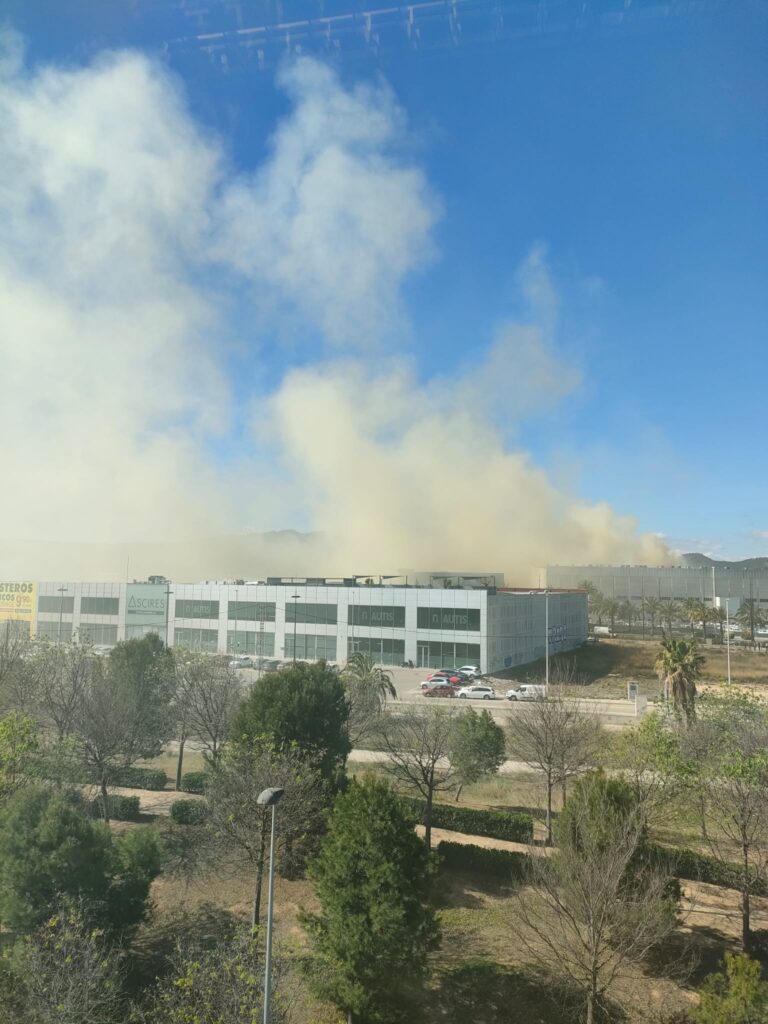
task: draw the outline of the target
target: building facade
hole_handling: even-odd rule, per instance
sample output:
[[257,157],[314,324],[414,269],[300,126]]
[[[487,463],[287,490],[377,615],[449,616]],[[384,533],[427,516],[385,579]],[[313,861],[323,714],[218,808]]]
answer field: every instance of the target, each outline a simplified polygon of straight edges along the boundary
[[698,567],[669,566],[663,567],[631,566],[547,566],[544,578],[545,585],[552,587],[579,587],[586,581],[593,583],[604,596],[621,601],[629,600],[640,606],[649,597],[678,601],[690,598],[701,600],[710,605],[725,607],[726,600],[731,614],[736,613],[744,600],[756,600],[762,609],[768,611],[768,571],[715,565]]
[[58,581],[23,585],[35,588],[25,619],[17,618],[16,623],[39,637],[62,643],[74,637],[107,646],[154,631],[170,644],[201,652],[257,655],[281,659],[326,660],[342,663],[355,651],[368,652],[378,664],[398,665],[411,661],[419,668],[477,664],[486,672],[517,666],[544,656],[546,626],[548,621],[550,654],[568,650],[583,644],[588,632],[585,593],[504,590],[493,586],[480,588],[367,585],[351,580],[268,580],[263,583],[89,583]]

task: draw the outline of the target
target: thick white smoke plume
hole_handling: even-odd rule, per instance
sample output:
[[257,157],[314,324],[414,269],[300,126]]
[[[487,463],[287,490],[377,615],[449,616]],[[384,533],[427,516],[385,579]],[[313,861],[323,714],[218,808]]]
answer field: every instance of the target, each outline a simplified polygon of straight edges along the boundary
[[[369,356],[379,341],[408,333],[400,296],[403,279],[433,255],[431,230],[440,209],[421,171],[400,153],[405,131],[401,113],[385,86],[344,89],[331,71],[313,61],[299,61],[281,75],[293,108],[275,132],[265,162],[246,176],[229,167],[222,145],[197,126],[171,76],[137,53],[110,54],[84,69],[26,68],[17,41],[7,37],[0,65],[0,367],[3,409],[2,504],[0,508],[0,577],[121,577],[131,554],[130,576],[157,570],[181,579],[281,572],[343,572],[451,565],[522,570],[548,561],[659,560],[664,550],[606,507],[589,507],[560,493],[524,454],[508,452],[492,423],[499,407],[528,411],[554,402],[577,383],[551,353],[555,301],[540,253],[534,252],[520,282],[540,310],[535,326],[503,328],[478,367],[450,380],[418,381],[407,361]],[[227,365],[234,346],[263,351],[290,328],[358,353],[327,362],[319,341],[316,364],[288,372],[276,391],[258,401],[253,444],[234,446],[235,422],[249,414],[237,401]],[[246,531],[298,525],[323,535],[298,544],[258,545],[242,536]],[[434,398],[438,392],[475,397],[459,404],[471,411],[444,419]],[[445,499],[466,487],[466,503]],[[243,319],[254,325],[243,338]]]

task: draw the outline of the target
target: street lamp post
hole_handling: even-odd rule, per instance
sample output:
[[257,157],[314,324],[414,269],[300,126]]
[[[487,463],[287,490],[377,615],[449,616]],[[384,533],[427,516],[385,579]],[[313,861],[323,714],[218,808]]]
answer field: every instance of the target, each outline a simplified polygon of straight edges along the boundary
[[730,647],[730,631],[729,608],[729,600],[727,597],[725,601],[726,611],[726,636],[727,658],[727,679],[728,685],[730,688],[731,680],[731,670]]
[[57,591],[60,596],[60,605],[58,629],[57,642],[57,646],[60,646],[61,642],[63,607],[63,595],[67,592],[67,588],[63,586],[60,586]]
[[301,595],[295,594],[290,598],[294,602],[293,607],[294,607],[293,620],[294,618],[293,627],[293,665],[296,661],[296,643],[297,611],[297,602],[301,597]]
[[284,793],[284,788],[268,788],[261,792],[256,800],[258,804],[272,808],[270,848],[270,863],[268,887],[267,927],[266,940],[263,1015],[263,1024],[270,1024],[271,982],[271,965],[272,943],[274,888],[275,849],[275,834],[276,806]]

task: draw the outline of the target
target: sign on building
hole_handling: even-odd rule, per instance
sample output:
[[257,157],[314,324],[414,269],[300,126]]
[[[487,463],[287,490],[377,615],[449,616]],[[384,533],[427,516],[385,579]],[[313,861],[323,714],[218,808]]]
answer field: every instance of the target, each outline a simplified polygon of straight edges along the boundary
[[129,584],[127,588],[126,611],[126,634],[128,638],[152,631],[164,637],[166,625],[166,607],[167,597],[166,586],[149,584]]
[[37,589],[37,584],[32,582],[12,581],[0,582],[0,622],[18,622],[25,623],[30,633],[34,630]]

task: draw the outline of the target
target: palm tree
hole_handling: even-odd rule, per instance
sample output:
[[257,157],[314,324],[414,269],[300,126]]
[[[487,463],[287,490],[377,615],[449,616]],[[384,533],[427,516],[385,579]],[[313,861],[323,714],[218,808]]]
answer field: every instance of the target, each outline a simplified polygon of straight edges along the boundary
[[682,602],[682,615],[689,624],[691,628],[691,635],[695,638],[695,626],[700,620],[700,602],[694,598],[685,598]]
[[392,681],[391,673],[375,663],[373,657],[367,652],[357,651],[349,657],[341,676],[346,684],[349,709],[349,717],[348,721],[350,737],[354,745],[360,743],[370,731],[381,713],[385,704],[388,699],[397,699],[397,693]]
[[621,602],[620,601],[619,616],[626,621],[629,628],[631,631],[636,615],[636,606],[628,599]]
[[600,605],[600,614],[609,617],[611,633],[615,633],[615,621],[620,612],[621,606],[617,600],[610,598],[603,598]]
[[764,614],[760,608],[758,602],[754,599],[746,599],[742,603],[734,618],[742,627],[749,630],[751,640],[755,641],[755,629],[763,626],[767,623]]
[[652,637],[655,633],[656,620],[662,617],[664,609],[664,605],[660,598],[654,597],[648,597],[644,599],[643,608],[650,618]]
[[655,667],[660,678],[664,683],[666,700],[671,690],[674,709],[679,714],[683,714],[687,723],[691,722],[695,716],[696,678],[700,677],[705,658],[698,651],[695,639],[675,639],[668,637],[661,641],[661,648],[655,660]]
[[725,609],[721,607],[709,608],[708,616],[710,621],[719,627],[721,644],[725,643],[724,628],[727,618],[727,614]]
[[680,605],[672,599],[661,599],[662,609],[662,620],[665,624],[670,634],[671,634],[673,623],[681,618],[681,613]]

